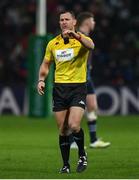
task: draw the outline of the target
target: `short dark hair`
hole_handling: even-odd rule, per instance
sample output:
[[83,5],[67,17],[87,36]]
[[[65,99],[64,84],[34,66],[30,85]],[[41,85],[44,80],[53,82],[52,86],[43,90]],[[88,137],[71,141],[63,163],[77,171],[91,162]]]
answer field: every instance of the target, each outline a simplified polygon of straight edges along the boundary
[[81,12],[77,17],[77,24],[76,25],[78,29],[82,24],[84,21],[85,20],[89,18],[94,18],[94,15],[90,12]]
[[75,16],[74,12],[69,10],[65,10],[65,11],[60,12],[59,17],[61,14],[70,13],[74,19],[75,17]]

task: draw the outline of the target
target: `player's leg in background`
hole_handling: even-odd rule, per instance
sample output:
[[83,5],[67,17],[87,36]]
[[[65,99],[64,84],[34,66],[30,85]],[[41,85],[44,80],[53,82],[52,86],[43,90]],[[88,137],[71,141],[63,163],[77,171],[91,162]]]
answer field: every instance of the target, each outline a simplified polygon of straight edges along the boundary
[[87,122],[89,130],[90,140],[90,147],[95,148],[101,148],[108,147],[110,144],[110,142],[105,142],[100,139],[97,138],[97,101],[96,94],[88,94],[86,99],[87,113],[86,111]]
[[97,110],[97,106],[96,95],[94,94],[88,94],[86,98],[86,105],[87,109],[86,116],[88,121],[87,122],[89,130],[90,136],[90,142],[92,143],[96,141],[97,140],[96,129],[97,131],[96,127],[97,129],[96,125],[97,121],[95,120],[97,120],[97,116],[96,112]]

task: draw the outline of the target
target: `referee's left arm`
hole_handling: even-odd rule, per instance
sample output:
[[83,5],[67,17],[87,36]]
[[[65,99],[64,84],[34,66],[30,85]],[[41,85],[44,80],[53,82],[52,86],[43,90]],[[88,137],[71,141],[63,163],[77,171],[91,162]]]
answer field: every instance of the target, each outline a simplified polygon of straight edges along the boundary
[[75,38],[79,41],[80,41],[81,44],[85,47],[90,50],[94,49],[94,45],[95,47],[94,43],[91,38],[87,37],[82,34],[78,32],[77,34],[76,32],[76,37]]
[[78,42],[79,40],[81,44],[85,47],[90,50],[94,49],[94,44],[91,38],[88,37],[84,35],[79,32],[77,32],[69,30],[65,30],[63,33],[64,36],[69,36],[70,38],[70,36],[78,40]]

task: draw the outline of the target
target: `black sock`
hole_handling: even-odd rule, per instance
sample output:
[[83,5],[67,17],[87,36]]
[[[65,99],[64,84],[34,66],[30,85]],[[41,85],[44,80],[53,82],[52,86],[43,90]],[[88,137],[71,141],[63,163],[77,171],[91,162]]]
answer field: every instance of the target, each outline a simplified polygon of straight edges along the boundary
[[91,143],[95,142],[97,140],[96,129],[96,120],[92,120],[94,121],[88,121],[88,126],[90,135],[90,139]]
[[70,146],[74,141],[75,143],[74,139],[73,134],[71,134],[70,133],[69,138]]
[[69,136],[59,136],[59,144],[60,148],[63,161],[64,166],[69,166],[69,159],[70,149]]
[[85,155],[84,144],[84,133],[82,129],[82,127],[78,133],[72,133],[75,141],[77,143],[79,151],[79,156],[84,156]]

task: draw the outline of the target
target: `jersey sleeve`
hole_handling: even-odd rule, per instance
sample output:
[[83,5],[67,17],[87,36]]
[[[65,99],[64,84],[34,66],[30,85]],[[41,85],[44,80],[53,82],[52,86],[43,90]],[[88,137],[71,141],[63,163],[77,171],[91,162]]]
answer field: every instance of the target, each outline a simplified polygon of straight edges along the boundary
[[49,61],[49,62],[54,60],[54,58],[52,52],[52,46],[50,42],[49,42],[46,48],[44,58],[45,60]]

